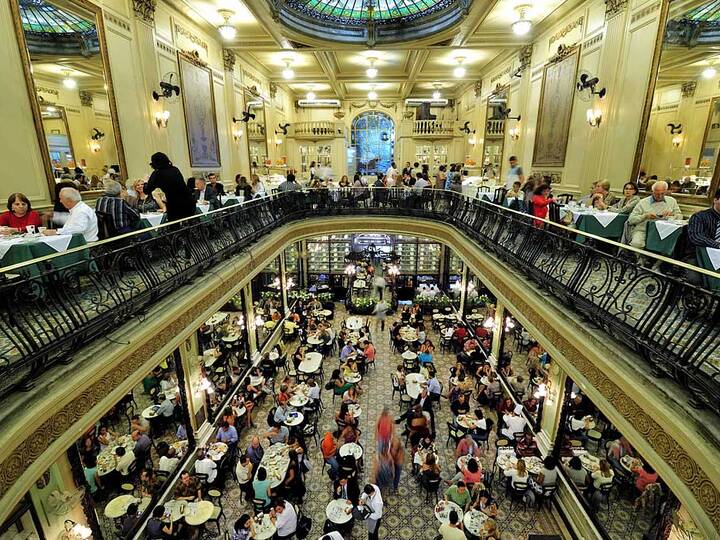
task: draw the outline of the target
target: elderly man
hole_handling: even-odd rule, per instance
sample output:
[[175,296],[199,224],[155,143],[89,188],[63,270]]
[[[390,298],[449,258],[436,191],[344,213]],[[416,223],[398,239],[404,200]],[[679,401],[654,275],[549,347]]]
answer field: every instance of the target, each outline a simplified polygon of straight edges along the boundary
[[211,186],[208,186],[204,178],[195,178],[195,187],[194,196],[196,203],[208,203],[210,206],[210,210],[215,210],[221,206],[215,191]]
[[657,181],[652,186],[652,195],[640,200],[633,210],[628,220],[629,231],[628,232],[629,244],[634,247],[641,249],[645,248],[647,222],[653,220],[664,218],[669,218],[678,220],[682,219],[682,213],[675,199],[666,195],[668,188],[667,182],[663,181]]
[[139,213],[129,205],[127,201],[121,198],[122,187],[119,182],[113,180],[109,180],[104,183],[105,187],[105,194],[96,201],[95,210],[109,215],[113,226],[116,232],[120,234],[126,233],[136,229],[140,219]]
[[44,235],[55,235],[59,234],[63,235],[82,234],[87,242],[97,241],[98,237],[98,230],[97,217],[94,210],[82,201],[82,197],[79,191],[73,188],[68,188],[60,189],[59,198],[60,202],[69,212],[63,226],[58,229],[49,229],[44,231]]

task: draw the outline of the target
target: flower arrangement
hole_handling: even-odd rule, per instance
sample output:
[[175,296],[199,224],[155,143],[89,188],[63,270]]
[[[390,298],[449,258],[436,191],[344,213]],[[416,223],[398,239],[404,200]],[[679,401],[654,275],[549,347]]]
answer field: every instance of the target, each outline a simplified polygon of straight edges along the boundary
[[451,302],[449,297],[445,295],[431,296],[426,296],[416,295],[413,302],[419,304],[422,308],[431,309],[436,309],[443,308],[451,306]]
[[483,294],[476,297],[468,297],[466,300],[466,307],[473,308],[479,307],[483,307],[489,305],[491,301],[488,295]]
[[378,297],[363,297],[353,298],[349,301],[348,305],[348,309],[351,313],[362,314],[371,314],[373,310],[379,299]]

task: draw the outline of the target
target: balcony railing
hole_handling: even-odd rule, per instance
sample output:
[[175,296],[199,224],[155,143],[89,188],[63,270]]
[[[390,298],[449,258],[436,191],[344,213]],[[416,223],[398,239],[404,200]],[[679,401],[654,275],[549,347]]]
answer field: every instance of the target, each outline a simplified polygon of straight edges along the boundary
[[294,134],[296,138],[304,138],[323,137],[330,138],[335,136],[335,127],[333,122],[327,121],[315,121],[311,122],[300,122],[293,125]]
[[[424,190],[421,195],[404,189],[351,189],[286,192],[171,223],[0,270],[0,395],[32,380],[56,361],[67,359],[75,350],[114,329],[124,321],[191,281],[220,261],[231,258],[261,236],[292,221],[332,215],[368,215],[411,216],[450,223],[483,248],[519,270],[547,293],[616,341],[633,349],[655,369],[690,389],[693,398],[720,414],[720,293],[687,282],[673,272],[665,274],[635,263],[631,252],[617,256],[607,246],[576,242],[568,229],[547,223],[540,227],[534,218],[485,201],[442,190]],[[72,263],[67,256],[73,253],[84,255]]]
[[486,137],[492,138],[496,138],[504,136],[505,126],[505,120],[487,120],[486,125]]
[[451,137],[453,134],[453,122],[445,122],[434,120],[415,120],[413,127],[413,136],[432,136]]

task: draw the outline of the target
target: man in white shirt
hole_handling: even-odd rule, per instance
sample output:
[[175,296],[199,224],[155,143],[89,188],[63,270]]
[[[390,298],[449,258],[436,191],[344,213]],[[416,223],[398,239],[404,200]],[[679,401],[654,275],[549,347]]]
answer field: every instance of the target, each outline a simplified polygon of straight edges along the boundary
[[170,447],[167,452],[167,455],[161,456],[158,469],[161,471],[164,471],[168,473],[172,473],[175,469],[180,461],[176,454],[175,448]]
[[160,405],[156,411],[156,416],[161,416],[165,418],[169,418],[173,416],[174,410],[174,403],[163,394],[160,394],[158,397],[160,401]]
[[505,414],[503,417],[506,427],[502,430],[502,434],[511,440],[514,440],[514,433],[518,433],[523,432],[526,425],[526,420],[520,415],[522,410],[522,405],[517,405],[511,414]]
[[195,473],[200,474],[207,475],[207,483],[212,484],[217,476],[217,466],[215,462],[207,456],[203,449],[199,449],[197,452],[197,460],[195,463]]
[[368,518],[364,520],[368,533],[368,540],[378,540],[379,529],[383,511],[383,502],[380,490],[377,485],[371,484],[366,484],[360,499],[360,505],[364,506],[371,512]]
[[123,477],[127,477],[130,473],[129,469],[136,459],[134,452],[131,450],[127,451],[124,447],[120,446],[116,448],[116,461],[115,470],[120,473]]
[[386,174],[386,178],[388,187],[393,187],[397,185],[397,179],[399,172],[396,167],[397,167],[395,161],[391,162],[391,166],[387,169]]
[[277,529],[275,538],[280,539],[291,537],[296,531],[297,527],[298,517],[293,505],[281,499],[276,502],[274,509],[270,513],[270,517]]
[[73,188],[68,187],[60,190],[59,199],[62,205],[69,210],[69,214],[63,226],[58,229],[48,229],[44,231],[44,235],[63,235],[82,234],[87,242],[98,241],[98,226],[97,217],[94,210],[82,201],[81,195],[79,191]]

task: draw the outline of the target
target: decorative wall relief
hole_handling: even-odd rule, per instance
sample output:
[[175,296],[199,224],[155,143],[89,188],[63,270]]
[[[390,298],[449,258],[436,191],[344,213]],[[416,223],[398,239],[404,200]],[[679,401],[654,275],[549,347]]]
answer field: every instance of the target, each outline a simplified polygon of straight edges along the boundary
[[149,24],[154,24],[154,14],[156,7],[156,0],[132,0],[134,13],[137,18]]
[[605,19],[607,20],[621,13],[626,9],[629,0],[605,0],[606,7],[605,14]]
[[533,157],[533,166],[564,166],[575,90],[575,81],[579,57],[579,47],[570,49],[561,45],[553,61],[545,66],[544,70]]
[[182,96],[186,127],[186,133],[191,167],[220,167],[221,163],[220,159],[219,142],[217,131],[212,73],[196,55],[185,53],[178,53],[178,64],[182,90]]
[[80,91],[79,93],[79,97],[81,105],[85,107],[92,107],[93,105],[93,96],[91,92],[87,91]]
[[223,48],[222,52],[223,58],[224,70],[228,72],[233,72],[236,61],[236,55],[232,50]]

